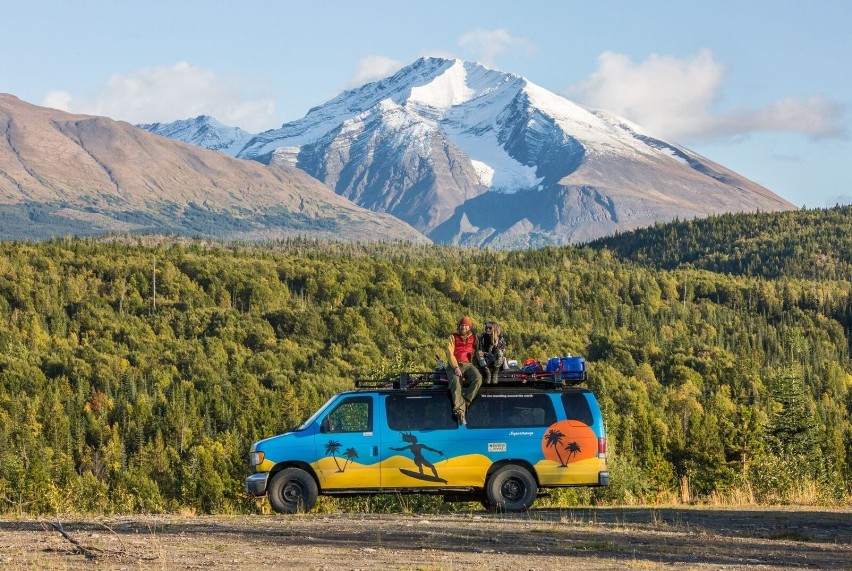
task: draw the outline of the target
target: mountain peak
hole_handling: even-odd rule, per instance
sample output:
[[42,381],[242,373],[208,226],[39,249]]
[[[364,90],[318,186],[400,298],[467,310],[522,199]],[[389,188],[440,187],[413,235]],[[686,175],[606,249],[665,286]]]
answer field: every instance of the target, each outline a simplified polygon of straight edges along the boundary
[[200,115],[194,118],[167,123],[140,124],[136,126],[154,134],[206,148],[223,152],[234,157],[254,135],[237,127],[226,126],[214,118],[208,115]]

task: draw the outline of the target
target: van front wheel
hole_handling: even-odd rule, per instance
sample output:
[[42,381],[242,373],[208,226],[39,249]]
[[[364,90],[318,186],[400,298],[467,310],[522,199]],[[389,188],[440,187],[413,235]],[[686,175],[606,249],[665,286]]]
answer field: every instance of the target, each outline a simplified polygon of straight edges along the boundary
[[486,487],[486,500],[485,505],[492,511],[518,512],[529,510],[537,495],[537,485],[535,479],[526,468],[516,465],[507,465],[496,470],[489,480]]
[[310,511],[315,505],[318,493],[317,485],[312,476],[301,468],[286,468],[273,476],[270,482],[268,490],[269,500],[272,507],[278,513],[290,514]]

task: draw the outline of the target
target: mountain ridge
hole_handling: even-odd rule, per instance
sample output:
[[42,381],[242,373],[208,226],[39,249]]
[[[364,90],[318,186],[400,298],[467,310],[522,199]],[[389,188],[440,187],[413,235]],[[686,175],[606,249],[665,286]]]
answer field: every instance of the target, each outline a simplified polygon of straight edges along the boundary
[[678,218],[699,217],[726,212],[786,210],[796,208],[767,189],[686,148],[653,135],[640,126],[603,110],[588,110],[517,75],[493,70],[474,62],[436,58],[422,58],[384,79],[344,92],[298,119],[252,137],[235,156],[269,164],[294,165],[320,180],[337,193],[370,210],[389,213],[405,221],[434,240],[452,244],[506,248],[575,243]]

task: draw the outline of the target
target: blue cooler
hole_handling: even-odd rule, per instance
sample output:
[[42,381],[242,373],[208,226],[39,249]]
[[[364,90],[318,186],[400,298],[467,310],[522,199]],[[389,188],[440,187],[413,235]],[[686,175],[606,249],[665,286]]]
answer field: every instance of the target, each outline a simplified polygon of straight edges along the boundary
[[586,380],[586,362],[584,357],[580,356],[575,356],[568,355],[560,357],[549,358],[546,365],[546,371],[549,372],[559,373],[559,377],[565,381],[571,381],[578,382]]

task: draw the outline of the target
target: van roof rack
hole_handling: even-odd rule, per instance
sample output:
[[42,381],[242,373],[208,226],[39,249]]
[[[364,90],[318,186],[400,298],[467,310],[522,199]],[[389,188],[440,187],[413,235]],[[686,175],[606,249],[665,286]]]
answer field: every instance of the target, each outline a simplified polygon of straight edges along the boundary
[[[507,370],[498,372],[498,381],[496,385],[489,385],[494,388],[504,388],[517,387],[551,389],[562,389],[580,384],[586,380],[585,370],[582,375],[568,374],[560,371],[546,372],[527,372],[516,370]],[[355,379],[355,387],[361,389],[391,389],[395,390],[424,389],[448,385],[448,378],[443,371],[430,371],[426,372],[402,372],[396,375],[390,375],[377,379]]]
[[377,379],[355,379],[355,388],[374,389],[388,389],[403,390],[415,388],[430,388],[437,385],[446,385],[448,381],[444,374],[433,371],[427,372],[402,372],[396,375],[390,375]]

